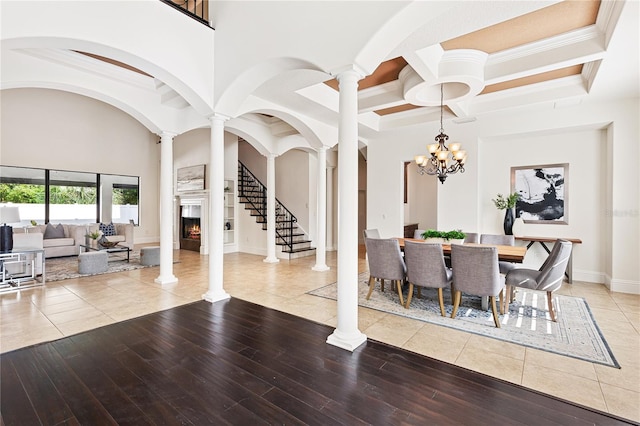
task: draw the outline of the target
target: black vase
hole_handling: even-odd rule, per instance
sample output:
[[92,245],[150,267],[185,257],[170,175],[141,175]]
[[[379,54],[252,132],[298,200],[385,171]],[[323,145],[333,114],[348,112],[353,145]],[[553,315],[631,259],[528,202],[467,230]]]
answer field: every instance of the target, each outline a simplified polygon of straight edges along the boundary
[[505,216],[503,226],[505,234],[506,235],[513,235],[512,228],[514,223],[514,219],[513,210],[509,208],[508,207],[505,211]]
[[4,226],[0,226],[0,252],[4,253],[12,251],[13,247],[13,230],[12,226],[6,225],[2,225]]

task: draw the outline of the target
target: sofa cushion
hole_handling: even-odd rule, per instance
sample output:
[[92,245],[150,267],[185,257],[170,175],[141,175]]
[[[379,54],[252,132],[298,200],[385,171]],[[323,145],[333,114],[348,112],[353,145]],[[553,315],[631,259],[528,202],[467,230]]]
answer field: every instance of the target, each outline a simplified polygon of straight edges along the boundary
[[105,236],[105,239],[110,242],[125,242],[126,240],[125,236],[123,235],[114,235],[110,236]]
[[46,229],[44,233],[43,239],[48,239],[63,238],[65,237],[64,228],[62,224],[59,224],[56,226],[51,225],[51,223],[47,223]]
[[116,232],[115,227],[112,222],[108,224],[100,223],[99,226],[100,231],[102,231],[104,236],[111,236],[116,235]]
[[43,246],[44,248],[51,247],[70,246],[74,246],[75,242],[74,238],[51,238],[47,239],[43,239]]

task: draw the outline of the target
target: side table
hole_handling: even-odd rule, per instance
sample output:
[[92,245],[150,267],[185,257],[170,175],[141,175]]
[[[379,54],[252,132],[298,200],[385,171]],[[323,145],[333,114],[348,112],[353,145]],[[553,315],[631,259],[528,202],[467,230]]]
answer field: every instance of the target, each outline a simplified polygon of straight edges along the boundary
[[[20,248],[8,252],[0,253],[0,292],[5,292],[17,290],[24,288],[44,285],[46,280],[45,273],[46,275],[44,249],[40,248]],[[42,274],[38,277],[36,266],[37,261],[40,261]]]

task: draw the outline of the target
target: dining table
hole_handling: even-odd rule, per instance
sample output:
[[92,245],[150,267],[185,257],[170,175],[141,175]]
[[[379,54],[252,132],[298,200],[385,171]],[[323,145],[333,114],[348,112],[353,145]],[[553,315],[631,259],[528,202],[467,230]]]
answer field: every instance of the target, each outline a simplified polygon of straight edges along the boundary
[[[492,244],[465,243],[460,243],[467,246],[492,247],[496,247],[498,252],[498,260],[503,261],[517,263],[523,263],[527,251],[527,247],[523,246],[496,245]],[[403,252],[405,241],[426,242],[422,239],[408,238],[403,238],[397,237],[400,248]],[[442,243],[443,254],[446,256],[450,256],[451,252],[451,243]],[[481,306],[483,310],[488,310],[488,297],[482,297]]]
[[[516,263],[523,263],[527,251],[527,247],[522,246],[496,245],[490,244],[464,243],[467,246],[475,246],[484,247],[489,246],[496,247],[498,252],[498,260]],[[408,238],[397,238],[401,250],[404,250],[404,241],[424,242],[426,241],[422,239]],[[451,253],[451,243],[442,243],[443,254],[448,257]]]

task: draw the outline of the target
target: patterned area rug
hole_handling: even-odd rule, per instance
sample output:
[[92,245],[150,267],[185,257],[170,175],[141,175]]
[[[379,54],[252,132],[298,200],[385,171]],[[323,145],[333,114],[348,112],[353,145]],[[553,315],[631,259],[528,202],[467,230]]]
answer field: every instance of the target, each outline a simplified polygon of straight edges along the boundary
[[[546,301],[546,293],[542,292],[519,289],[516,294],[516,301],[510,304],[509,312],[500,316],[501,328],[495,327],[491,310],[482,311],[480,297],[464,295],[455,320],[450,318],[453,306],[448,288],[443,292],[447,317],[441,317],[437,296],[437,289],[422,289],[422,299],[417,298],[416,289],[408,310],[399,304],[397,291],[391,291],[389,283],[385,282],[385,292],[381,292],[378,282],[369,300],[365,300],[368,290],[368,273],[359,274],[358,297],[360,306],[481,335],[604,365],[620,368],[596,323],[585,300],[581,298],[559,295],[554,296],[558,313],[558,322],[551,322]],[[336,300],[337,285],[334,283],[309,292],[309,294]],[[406,301],[408,286],[404,286],[404,296]]]
[[130,261],[114,260],[116,256],[120,257],[124,256],[121,253],[115,254],[109,262],[107,271],[99,274],[78,274],[78,257],[74,256],[46,259],[45,265],[46,275],[46,281],[50,282],[92,275],[98,275],[139,269],[149,267],[140,264],[140,251],[130,251]]

